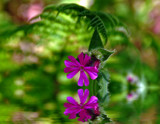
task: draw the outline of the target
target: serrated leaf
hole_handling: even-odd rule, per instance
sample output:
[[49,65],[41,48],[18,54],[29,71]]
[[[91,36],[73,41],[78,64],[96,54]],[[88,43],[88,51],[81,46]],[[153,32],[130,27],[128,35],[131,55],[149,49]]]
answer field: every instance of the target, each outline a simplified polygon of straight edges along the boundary
[[[107,42],[108,35],[109,33],[114,34],[114,30],[123,32],[127,32],[125,30],[121,30],[123,28],[118,28],[119,30],[117,30],[117,24],[119,26],[120,23],[118,19],[117,19],[113,16],[112,15],[107,13],[103,14],[104,13],[91,11],[90,10],[82,6],[75,4],[62,4],[58,6],[52,5],[47,6],[42,13],[34,18],[32,19],[34,19],[40,16],[42,20],[43,21],[39,22],[39,30],[42,26],[42,28],[49,29],[48,25],[45,24],[49,22],[52,28],[55,23],[55,22],[61,24],[63,28],[64,20],[65,20],[65,25],[67,28],[72,26],[71,25],[68,24],[67,17],[64,17],[60,19],[58,18],[56,18],[56,14],[62,13],[64,13],[58,16],[62,16],[63,14],[73,19],[72,27],[76,27],[76,25],[81,25],[81,23],[79,22],[85,23],[85,26],[92,29],[96,29],[96,30],[98,33],[98,39],[100,36],[101,40],[101,43],[97,45],[99,46],[97,47],[98,49],[102,42],[105,45]],[[37,22],[36,24],[29,26],[31,25],[23,26],[26,27],[21,29],[19,30],[24,31],[26,33],[27,33],[34,30],[35,28],[33,27],[38,27]],[[15,34],[15,31],[10,32],[8,33],[11,35]],[[113,31],[112,29],[110,32],[108,31],[109,27],[113,27]],[[48,35],[47,29],[42,32],[44,32],[46,31],[46,35]],[[2,36],[7,32],[1,32],[4,33],[1,35],[0,36]],[[59,30],[54,30],[55,32]],[[16,31],[20,31],[18,30],[20,29],[17,30],[16,28]],[[83,25],[82,29],[84,27]],[[76,22],[77,20],[77,24]],[[94,35],[93,37],[95,37]]]
[[103,48],[104,47],[102,43],[101,39],[97,30],[96,28],[91,39],[91,41],[89,47],[89,51],[94,50],[92,49]]
[[97,50],[101,52],[102,56],[103,56],[101,60],[104,61],[106,61],[114,52],[115,51],[110,51],[106,49],[101,48],[97,49]]
[[[114,31],[118,32],[117,31],[117,27],[124,27],[122,28],[126,30],[122,31],[124,32],[124,35],[126,35],[127,29],[116,17],[108,13],[98,12],[91,11],[84,7],[76,4],[62,4],[58,6],[57,7],[53,5],[50,5],[45,8],[42,14],[49,11],[57,11],[57,15],[58,17],[59,13],[65,13],[66,15],[70,15],[71,17],[76,18],[77,22],[76,24],[80,24],[81,20],[82,21],[89,25],[87,26],[88,28],[97,29],[97,33],[98,32],[102,42],[105,44],[107,43],[107,41],[109,34],[114,34]],[[53,12],[52,14],[54,14]],[[118,31],[119,33],[119,30]]]
[[96,49],[92,49],[91,54],[92,55],[94,56],[101,61],[101,66],[112,54],[116,51],[112,51],[102,48],[98,48]]
[[106,104],[109,100],[109,93],[108,89],[109,79],[109,74],[107,70],[108,69],[102,69],[100,70],[99,71],[97,81],[97,83],[99,87],[97,90],[99,90],[96,92],[98,92],[97,96],[99,100],[99,103],[102,104]]
[[90,23],[88,25],[88,29],[90,27],[97,28],[99,33],[102,37],[104,39],[102,39],[106,45],[108,36],[107,34],[107,30],[102,19],[97,15],[96,14],[95,12],[89,12],[91,13],[86,13],[86,16],[90,19]]
[[109,14],[110,13],[96,12],[96,13],[103,21],[105,26],[108,30],[107,31],[107,35],[111,36],[110,35],[110,34],[114,34],[114,32],[118,33],[116,32],[124,33],[122,34],[126,37],[130,36],[128,35],[130,34],[128,29],[126,25],[119,21],[119,19],[113,15]]
[[108,122],[112,122],[110,118],[105,114],[103,114],[101,115],[102,119],[101,124],[104,124]]

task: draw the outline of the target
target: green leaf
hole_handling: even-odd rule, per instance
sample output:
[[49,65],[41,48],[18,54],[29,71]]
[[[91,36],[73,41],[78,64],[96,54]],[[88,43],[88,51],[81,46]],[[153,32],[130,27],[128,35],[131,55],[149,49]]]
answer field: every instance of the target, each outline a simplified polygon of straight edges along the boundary
[[111,122],[111,120],[106,114],[102,114],[101,117],[103,118],[101,122],[101,124],[104,124],[108,122]]
[[93,49],[91,52],[91,56],[94,56],[101,61],[101,66],[112,54],[116,51],[112,51],[102,48],[96,48],[98,49]]
[[[34,32],[38,33],[43,32],[43,36],[46,35],[50,35],[54,33],[59,34],[56,32],[63,31],[61,32],[65,31],[62,29],[67,29],[67,33],[66,31],[65,34],[68,35],[71,30],[78,26],[80,27],[79,30],[81,29],[85,31],[87,28],[92,29],[96,29],[92,37],[92,41],[98,39],[99,39],[98,42],[93,43],[92,42],[93,46],[90,45],[89,49],[102,48],[104,48],[102,46],[106,44],[109,35],[107,34],[113,34],[119,32],[123,32],[125,36],[126,31],[125,28],[118,19],[110,14],[108,13],[97,12],[91,11],[88,9],[82,6],[75,4],[62,4],[58,6],[52,5],[47,6],[41,14],[33,18],[34,19],[38,17],[41,17],[41,21],[36,23],[22,26],[18,27],[12,31],[6,33],[6,31],[1,33],[0,37],[5,37],[5,34],[12,36],[13,35],[17,32],[21,31],[24,32],[24,35],[28,34],[26,33]],[[60,27],[60,29],[56,30],[55,28],[58,24],[58,28]],[[89,29],[88,32],[92,32]],[[36,30],[40,30],[41,31],[36,31]],[[61,13],[60,15],[58,14]],[[124,28],[120,28],[123,27],[124,27]],[[111,28],[112,30],[109,29]]]
[[101,35],[102,39],[104,42],[105,45],[107,42],[108,36],[107,32],[107,28],[106,28],[102,19],[97,15],[96,16],[96,12],[91,12],[87,14],[86,12],[86,17],[88,17],[89,21],[88,29],[90,27],[97,28],[100,35]]
[[91,121],[90,119],[89,124],[107,124],[108,122],[112,122],[111,118],[109,118],[107,114],[104,113],[107,113],[103,110],[99,116],[98,116],[96,120]]
[[96,28],[91,39],[91,41],[89,47],[89,51],[90,51],[97,48],[103,48],[104,47],[102,43],[101,39],[97,30]]
[[114,51],[110,51],[106,49],[100,48],[96,50],[100,51],[98,52],[101,52],[102,56],[102,59],[100,60],[105,61],[114,53]]
[[97,82],[94,83],[97,83],[98,86],[97,91],[97,93],[98,91],[97,96],[99,100],[99,103],[102,105],[106,105],[107,102],[108,104],[109,98],[109,93],[108,89],[109,79],[109,74],[107,70],[108,69],[103,69],[99,70],[98,76],[99,75],[97,79]]
[[110,77],[107,69],[106,68],[104,69],[100,69],[98,74],[98,78],[93,82],[96,88],[92,88],[96,90],[95,92],[98,94],[94,94],[98,97],[98,101],[100,110],[100,115],[97,120],[98,122],[96,123],[101,124],[103,124],[109,122],[111,122],[111,120],[107,115],[104,109],[107,105],[109,101],[109,92],[108,88]]
[[[104,40],[104,43],[107,43],[107,33],[106,28],[102,19],[97,15],[96,16],[96,12],[94,12],[90,11],[82,6],[75,4],[63,4],[59,6],[58,5],[57,10],[58,11],[57,16],[60,13],[75,14],[76,11],[78,19],[78,20],[80,19],[86,21],[86,22],[89,21],[88,28],[90,27],[97,28],[99,33],[101,34]],[[53,10],[55,9],[53,6]],[[51,8],[50,6],[49,8]]]
[[81,21],[86,23],[88,26],[86,27],[90,28],[97,29],[97,33],[98,31],[100,38],[101,36],[101,42],[102,40],[105,45],[107,42],[109,32],[111,34],[115,32],[113,31],[117,31],[117,27],[123,27],[125,29],[127,28],[114,16],[108,13],[97,12],[91,11],[84,7],[76,4],[62,4],[56,7],[52,5],[48,6],[45,8],[43,13],[42,14],[46,12],[51,12],[49,13],[55,14],[52,12],[57,11],[57,15],[59,15],[59,13],[66,13],[64,14],[69,15],[74,18],[77,18],[77,24],[80,24]]
[[81,11],[88,10],[82,6],[78,5],[73,3],[74,4],[61,4],[61,5],[57,7],[58,12],[60,13],[61,12],[65,12],[67,10],[74,10],[78,12],[83,12]]
[[126,38],[127,36],[128,38],[129,34],[130,34],[128,29],[126,25],[125,25],[115,16],[108,13],[98,12],[95,13],[101,18],[104,23],[104,24],[107,29],[107,33],[108,35],[113,34],[115,33],[113,32],[119,32],[124,34]]

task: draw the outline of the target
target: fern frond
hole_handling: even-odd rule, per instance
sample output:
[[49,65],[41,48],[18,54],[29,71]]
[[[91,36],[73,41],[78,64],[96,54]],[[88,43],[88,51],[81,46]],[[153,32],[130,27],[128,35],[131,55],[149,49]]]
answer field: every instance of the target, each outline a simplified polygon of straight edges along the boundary
[[97,28],[99,33],[101,34],[104,40],[104,43],[108,42],[107,41],[107,36],[108,38],[107,34],[107,30],[106,32],[107,28],[106,30],[105,26],[103,22],[99,16],[95,15],[91,17],[90,20],[91,20],[88,26],[89,27],[87,28],[92,27],[96,29]]
[[67,10],[73,10],[79,12],[79,13],[83,11],[88,10],[82,6],[75,4],[63,4],[57,7],[57,9],[58,13],[63,12],[65,12]]
[[[42,13],[36,17],[35,18],[39,17],[40,16],[42,20],[42,21],[32,24],[19,27],[10,34],[23,30],[25,34],[28,32],[37,30],[41,32],[45,32],[47,35],[47,32],[50,36],[53,31],[51,30],[55,30],[55,23],[58,24],[59,22],[59,29],[61,29],[67,34],[69,30],[76,30],[78,29],[80,31],[78,28],[82,28],[81,24],[82,25],[83,23],[83,31],[85,30],[91,33],[91,32],[89,29],[97,30],[97,35],[99,35],[101,40],[104,46],[107,43],[108,37],[111,33],[112,34],[119,32],[123,33],[124,31],[124,35],[127,35],[128,32],[126,28],[117,18],[110,14],[106,13],[98,12],[94,12],[89,10],[82,6],[75,4],[63,4],[58,6],[52,5],[47,6]],[[63,28],[60,27],[69,27],[64,29]],[[123,31],[121,30],[122,28],[120,27],[123,27]],[[78,30],[73,32],[77,32],[78,34]],[[98,42],[100,41],[96,41],[94,42]]]
[[107,42],[107,41],[109,33],[113,33],[116,29],[116,33],[118,31],[117,28],[118,27],[123,26],[126,31],[124,32],[128,32],[126,28],[122,24],[116,17],[110,14],[106,13],[98,12],[94,12],[87,9],[82,6],[75,4],[63,4],[56,7],[54,6],[49,6],[44,9],[44,13],[46,11],[57,11],[57,15],[61,14],[59,13],[64,13],[68,15],[69,14],[73,17],[77,17],[77,23],[81,23],[79,22],[82,21],[88,22],[87,30],[88,29],[90,28],[96,30],[97,28],[99,35],[100,33],[101,39],[105,45]]
[[[119,32],[123,32],[125,36],[126,35],[128,38],[129,34],[128,28],[113,15],[109,14],[110,13],[97,12],[97,14],[103,21],[105,25],[105,26],[108,30],[107,31],[109,32],[107,32],[109,36],[109,33]],[[122,29],[124,30],[121,30]]]
[[[107,32],[104,24],[100,17],[95,14],[94,12],[90,11],[87,9],[79,5],[75,4],[65,4],[58,6],[56,9],[58,11],[57,14],[58,15],[61,13],[69,13],[66,11],[70,11],[70,14],[74,14],[73,13],[77,15],[78,19],[78,22],[82,19],[89,22],[88,28],[91,27],[95,29],[98,29],[98,31],[101,35],[104,40],[104,43],[106,43],[107,39]],[[53,5],[53,9],[51,9],[51,6],[46,9],[43,10],[47,10],[55,10],[55,8]]]

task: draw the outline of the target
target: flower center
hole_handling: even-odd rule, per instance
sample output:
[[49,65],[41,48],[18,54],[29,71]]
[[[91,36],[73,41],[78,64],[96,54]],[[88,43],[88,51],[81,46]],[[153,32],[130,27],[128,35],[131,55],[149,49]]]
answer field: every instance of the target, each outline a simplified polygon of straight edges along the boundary
[[80,66],[80,70],[84,71],[82,70],[84,70],[84,66]]
[[84,106],[82,104],[80,108],[83,109],[84,109]]

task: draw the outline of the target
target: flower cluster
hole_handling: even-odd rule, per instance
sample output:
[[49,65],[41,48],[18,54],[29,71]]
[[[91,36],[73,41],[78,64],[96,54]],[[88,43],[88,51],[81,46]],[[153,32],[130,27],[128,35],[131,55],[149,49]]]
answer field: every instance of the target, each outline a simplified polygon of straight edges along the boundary
[[140,94],[144,91],[145,87],[143,80],[142,80],[137,76],[131,73],[127,75],[128,89],[128,93],[126,97],[127,101],[131,102],[139,98]]
[[[69,115],[69,119],[73,119],[79,116],[78,121],[86,122],[88,119],[94,120],[98,115],[99,117],[100,111],[99,113],[98,98],[95,96],[91,96],[87,103],[86,101],[89,95],[89,90],[87,89],[86,88],[84,92],[83,89],[79,89],[78,91],[78,95],[80,100],[80,103],[78,103],[75,99],[71,97],[67,97],[67,99],[68,103],[64,103],[64,107],[66,108],[64,113],[65,115]],[[79,71],[80,73],[80,75],[78,81],[78,86],[83,86],[83,82],[85,86],[88,86],[89,84],[89,80],[87,76],[88,76],[93,80],[95,80],[98,76],[98,70],[100,62],[98,59],[94,60],[89,56],[86,54],[84,55],[83,51],[79,56],[78,54],[78,59],[77,59],[72,56],[68,56],[68,59],[70,60],[65,60],[64,64],[65,64],[66,68],[65,66],[64,72],[67,73],[67,78],[70,79],[74,77]]]

